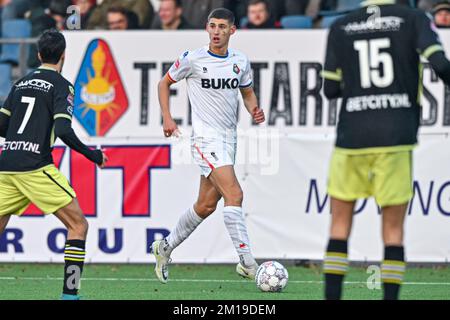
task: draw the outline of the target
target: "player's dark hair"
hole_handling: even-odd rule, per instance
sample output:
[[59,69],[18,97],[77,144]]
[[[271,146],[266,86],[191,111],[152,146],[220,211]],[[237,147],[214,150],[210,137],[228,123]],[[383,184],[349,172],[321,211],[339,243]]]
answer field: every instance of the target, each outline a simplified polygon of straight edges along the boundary
[[213,18],[218,19],[223,19],[227,20],[232,26],[235,22],[235,17],[232,11],[229,10],[225,8],[218,8],[216,9],[215,9],[210,13],[208,17],[208,21]]
[[59,61],[66,48],[66,42],[64,37],[62,33],[55,29],[50,29],[43,32],[38,41],[37,45],[40,56],[43,63],[57,64]]

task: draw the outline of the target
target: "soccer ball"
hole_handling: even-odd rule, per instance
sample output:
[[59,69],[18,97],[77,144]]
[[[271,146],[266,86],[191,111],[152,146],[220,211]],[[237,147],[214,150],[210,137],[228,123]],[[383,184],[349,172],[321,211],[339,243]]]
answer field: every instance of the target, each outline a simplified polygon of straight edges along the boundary
[[264,292],[280,292],[286,287],[288,280],[288,271],[283,265],[278,262],[274,261],[268,261],[261,264],[257,270],[255,278],[256,284],[259,289]]

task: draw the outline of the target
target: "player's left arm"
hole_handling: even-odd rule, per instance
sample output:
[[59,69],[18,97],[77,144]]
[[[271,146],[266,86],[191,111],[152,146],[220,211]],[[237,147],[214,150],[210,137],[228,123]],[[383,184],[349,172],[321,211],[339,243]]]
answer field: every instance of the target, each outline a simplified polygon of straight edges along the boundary
[[261,109],[258,105],[258,103],[256,95],[253,89],[253,87],[247,87],[243,88],[239,88],[241,93],[243,98],[244,104],[249,113],[257,124],[263,123],[265,121],[265,117],[263,109]]
[[416,44],[417,49],[425,59],[427,59],[435,72],[447,85],[450,85],[450,61],[446,58],[444,49],[436,31],[436,27],[429,16],[423,12],[416,15],[415,24],[416,29],[415,34],[417,35]]
[[74,106],[73,102],[74,96],[74,87],[70,84],[69,84],[55,86],[53,96],[53,107],[54,131],[55,135],[61,139],[65,144],[102,168],[108,159],[101,149],[92,150],[82,142],[80,140],[75,133],[71,125],[72,123],[73,110]]
[[265,121],[265,117],[264,112],[258,105],[258,100],[254,91],[253,86],[253,78],[250,60],[245,56],[245,66],[240,79],[240,87],[239,87],[243,100],[245,106],[249,113],[252,117],[255,123],[259,124]]

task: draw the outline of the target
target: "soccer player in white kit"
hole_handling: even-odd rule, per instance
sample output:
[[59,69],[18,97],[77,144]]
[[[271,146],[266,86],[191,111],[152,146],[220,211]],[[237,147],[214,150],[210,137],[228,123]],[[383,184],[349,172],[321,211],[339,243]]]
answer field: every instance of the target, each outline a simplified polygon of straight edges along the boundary
[[163,120],[163,129],[166,137],[177,134],[178,128],[170,113],[169,98],[170,86],[174,83],[186,78],[188,95],[192,108],[192,121],[193,131],[191,139],[191,148],[193,159],[200,167],[202,173],[198,198],[194,205],[181,216],[175,228],[166,238],[153,242],[151,248],[156,260],[155,273],[162,283],[168,282],[168,266],[171,252],[187,238],[203,220],[215,211],[218,201],[224,197],[224,221],[240,260],[236,268],[237,274],[253,280],[258,266],[252,255],[247,231],[242,210],[243,193],[234,171],[237,136],[236,131],[239,96],[240,90],[246,108],[257,125],[265,121],[264,111],[258,107],[258,102],[252,86],[252,76],[250,62],[244,54],[228,47],[230,36],[236,32],[233,13],[226,8],[217,8],[210,13],[206,27],[210,40],[209,45],[192,51],[187,51],[180,56],[159,83],[158,91]]

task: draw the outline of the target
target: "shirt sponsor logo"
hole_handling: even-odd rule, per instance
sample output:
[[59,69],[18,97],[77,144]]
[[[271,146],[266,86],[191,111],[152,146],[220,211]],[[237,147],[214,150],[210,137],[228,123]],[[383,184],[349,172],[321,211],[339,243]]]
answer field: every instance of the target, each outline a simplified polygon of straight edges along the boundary
[[404,23],[404,19],[399,17],[390,16],[388,17],[381,17],[372,19],[368,19],[367,21],[356,22],[352,22],[342,27],[347,34],[367,33],[376,32],[384,31],[382,32],[391,31],[399,31],[402,23]]
[[44,80],[40,79],[32,79],[28,80],[24,80],[22,81],[18,84],[16,86],[17,89],[27,89],[32,88],[30,89],[35,89],[46,92],[49,92],[53,86],[53,84]]
[[391,109],[402,108],[409,108],[412,106],[407,93],[403,94],[388,94],[374,95],[354,97],[348,99],[346,105],[346,112],[355,112],[369,110],[375,110],[391,108]]
[[37,154],[40,154],[40,146],[38,143],[34,143],[25,141],[5,141],[3,146],[3,150],[21,151],[25,151],[30,152]]
[[213,79],[207,79],[203,78],[205,79],[201,79],[201,84],[202,88],[207,89],[234,89],[238,88],[239,84],[239,80],[236,78],[230,79],[232,78],[223,79],[225,78]]
[[399,31],[402,23],[404,23],[404,19],[396,16],[388,16],[382,17],[380,7],[376,5],[372,5],[367,8],[367,13],[371,15],[366,20],[359,22],[352,22],[342,27],[347,34],[363,33],[394,31]]

